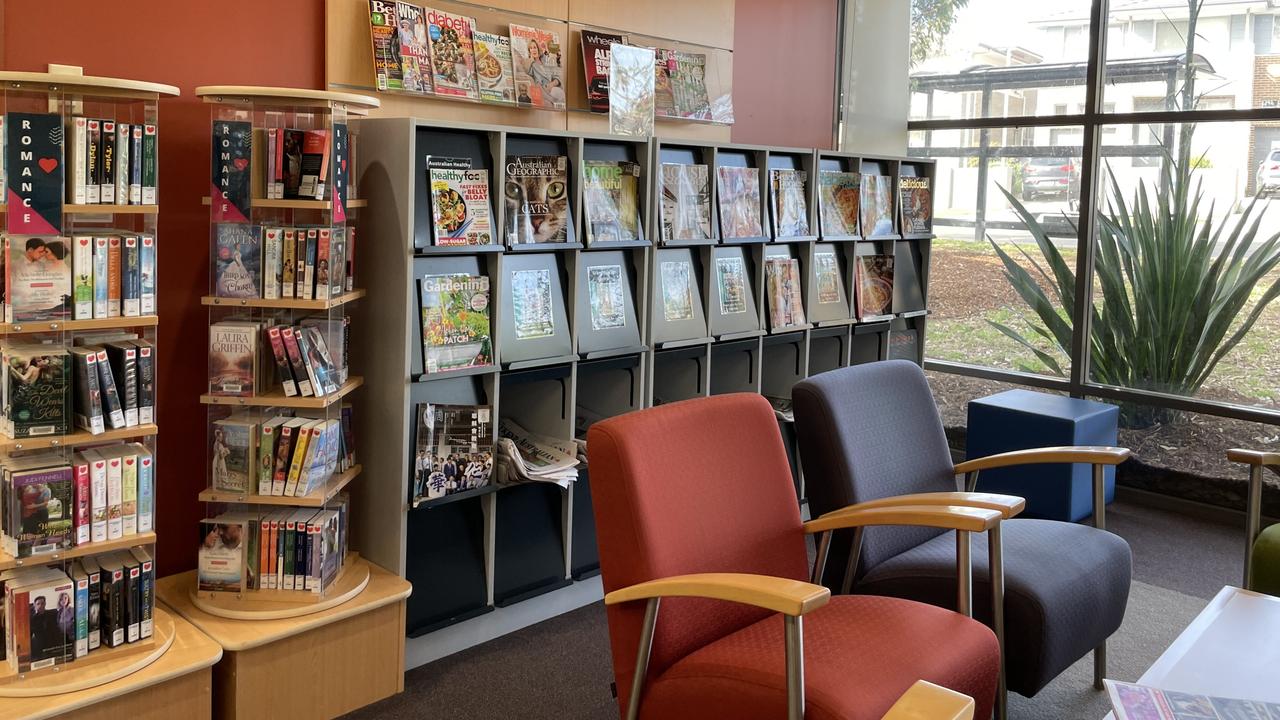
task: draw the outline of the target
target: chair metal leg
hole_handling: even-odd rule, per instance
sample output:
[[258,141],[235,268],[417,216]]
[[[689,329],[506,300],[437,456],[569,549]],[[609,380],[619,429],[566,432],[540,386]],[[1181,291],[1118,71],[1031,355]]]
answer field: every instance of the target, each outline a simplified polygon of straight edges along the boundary
[[957,612],[972,618],[972,581],[971,558],[971,543],[968,531],[956,530],[957,552]]
[[1005,649],[1004,604],[1005,598],[1001,527],[997,525],[988,531],[988,556],[990,578],[992,609],[992,626],[998,642],[999,656],[999,671],[995,710],[996,720],[1007,720],[1007,687]]
[[652,597],[647,603],[637,652],[636,665],[633,677],[631,692],[628,703],[627,720],[637,720],[643,690],[649,662],[660,599]]
[[798,616],[784,616],[787,695],[787,720],[803,720],[805,708],[802,617]]
[[842,584],[841,594],[846,595],[851,593],[855,573],[856,573],[864,535],[864,527],[857,527],[854,532],[854,537],[852,542],[844,576]]
[[1245,559],[1243,575],[1244,589],[1251,589],[1252,583],[1252,561],[1254,544],[1261,530],[1261,496],[1263,483],[1262,478],[1263,469],[1261,465],[1252,465],[1250,471],[1246,515],[1246,538]]
[[817,553],[811,577],[811,582],[815,584],[822,584],[823,575],[829,554],[830,547],[832,540],[833,532],[829,531],[821,534],[818,542]]
[[1105,466],[1098,464],[1092,466],[1093,482],[1093,523],[1095,528],[1105,530]]
[[1094,685],[1096,690],[1101,690],[1104,688],[1103,681],[1107,674],[1107,650],[1106,639],[1101,644],[1095,648],[1093,652],[1094,666]]

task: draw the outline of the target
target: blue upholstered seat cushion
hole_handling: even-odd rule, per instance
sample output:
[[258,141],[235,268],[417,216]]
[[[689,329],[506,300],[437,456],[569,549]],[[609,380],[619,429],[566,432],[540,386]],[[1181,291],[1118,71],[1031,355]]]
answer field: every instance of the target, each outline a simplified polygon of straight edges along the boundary
[[[1035,519],[1011,519],[1002,524],[1006,595],[1006,656],[1009,689],[1029,697],[1118,629],[1127,603],[1132,558],[1128,544],[1119,536],[1084,525]],[[956,600],[956,549],[954,533],[946,533],[871,567],[854,588],[859,593],[906,598],[954,609]],[[974,611],[977,618],[990,624],[991,611],[986,534],[971,534],[974,577]]]

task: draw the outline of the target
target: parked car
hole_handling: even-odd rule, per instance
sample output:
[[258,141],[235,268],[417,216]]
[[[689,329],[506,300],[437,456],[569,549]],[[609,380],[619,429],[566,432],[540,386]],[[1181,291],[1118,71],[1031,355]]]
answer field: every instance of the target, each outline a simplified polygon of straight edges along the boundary
[[1028,201],[1048,197],[1060,197],[1070,202],[1077,196],[1079,182],[1079,175],[1074,159],[1057,157],[1038,157],[1028,159],[1023,168],[1023,183],[1021,195],[1022,199]]
[[1273,196],[1280,192],[1280,149],[1273,149],[1268,156],[1259,164],[1256,174],[1256,192],[1259,197],[1266,197]]

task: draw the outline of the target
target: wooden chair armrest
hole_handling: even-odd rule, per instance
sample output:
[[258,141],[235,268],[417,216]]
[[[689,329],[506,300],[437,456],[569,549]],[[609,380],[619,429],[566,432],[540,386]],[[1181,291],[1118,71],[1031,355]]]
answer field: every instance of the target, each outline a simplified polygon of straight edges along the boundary
[[1000,523],[1002,512],[992,509],[943,505],[896,505],[864,509],[848,508],[804,523],[805,532],[812,534],[842,529],[881,525],[896,525],[921,526],[975,532],[983,532]]
[[978,492],[929,492],[887,497],[855,504],[825,514],[819,517],[832,516],[856,510],[905,505],[926,506],[954,506],[980,508],[1000,511],[1003,520],[1018,515],[1025,507],[1026,502],[1024,498],[1012,495]]
[[1130,457],[1130,450],[1126,448],[1101,446],[1058,446],[1012,451],[965,461],[953,467],[956,475],[977,471],[1014,465],[1034,464],[1079,463],[1097,465],[1118,465]]
[[976,708],[973,699],[966,695],[920,680],[907,690],[882,718],[882,720],[972,720]]
[[1251,465],[1268,466],[1280,466],[1280,453],[1253,450],[1238,448],[1227,450],[1227,457],[1229,461]]
[[736,573],[702,573],[661,578],[634,585],[608,593],[604,599],[606,605],[664,597],[695,597],[721,600],[751,605],[791,616],[801,616],[826,604],[830,598],[830,590],[823,586],[795,580],[763,575]]

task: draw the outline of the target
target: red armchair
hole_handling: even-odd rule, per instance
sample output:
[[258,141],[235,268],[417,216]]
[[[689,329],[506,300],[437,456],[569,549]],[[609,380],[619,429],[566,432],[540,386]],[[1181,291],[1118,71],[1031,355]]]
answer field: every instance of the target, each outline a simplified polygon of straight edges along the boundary
[[[986,508],[912,505],[854,510],[802,524],[786,457],[772,409],[762,397],[742,394],[686,401],[595,423],[588,435],[594,506],[621,717],[655,719],[730,717],[742,719],[870,720],[885,717],[966,717],[964,709],[942,707],[959,693],[976,700],[976,718],[990,717],[1000,661],[995,635],[983,625],[955,612],[911,601],[869,596],[831,597],[825,587],[809,584],[805,534],[886,524],[926,525],[978,533],[999,526],[1001,512]],[[959,553],[962,593],[968,586],[968,553]],[[923,711],[910,708],[917,697],[944,702]],[[915,686],[920,679],[952,690]]]

